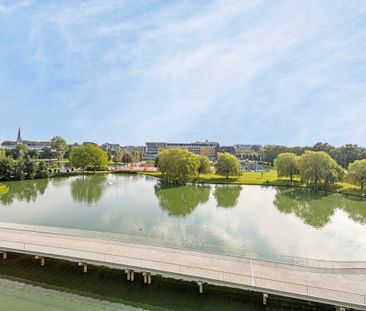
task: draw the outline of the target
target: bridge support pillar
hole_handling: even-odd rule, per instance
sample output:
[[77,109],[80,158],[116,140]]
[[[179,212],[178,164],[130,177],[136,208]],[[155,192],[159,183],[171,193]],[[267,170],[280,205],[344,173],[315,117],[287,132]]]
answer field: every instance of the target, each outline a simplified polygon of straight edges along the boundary
[[79,262],[79,266],[83,266],[83,272],[86,273],[87,273],[88,269],[87,263],[83,262]]
[[263,305],[267,305],[268,295],[267,293],[263,293]]
[[197,282],[199,289],[199,293],[202,294],[203,292],[203,286],[204,282],[203,281],[199,281]]
[[127,280],[133,282],[134,280],[134,271],[132,270],[125,270],[125,272],[127,276]]
[[144,279],[144,284],[151,284],[151,273],[147,272],[143,272],[142,274]]
[[0,254],[2,254],[3,261],[4,260],[8,259],[7,258],[7,252],[3,251],[0,251]]
[[40,260],[41,267],[42,266],[46,265],[45,264],[45,258],[41,256],[35,256],[36,261],[37,260]]

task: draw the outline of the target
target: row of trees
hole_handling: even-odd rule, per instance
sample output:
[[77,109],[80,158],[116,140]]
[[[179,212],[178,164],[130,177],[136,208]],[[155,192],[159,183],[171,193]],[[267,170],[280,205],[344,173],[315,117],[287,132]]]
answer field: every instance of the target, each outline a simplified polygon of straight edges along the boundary
[[[162,175],[162,179],[166,182],[177,184],[183,184],[190,182],[199,177],[200,174],[207,174],[212,172],[212,168],[209,159],[205,156],[194,154],[184,149],[169,149],[161,152],[157,165]],[[237,176],[241,174],[239,160],[234,156],[228,153],[218,153],[218,160],[215,167],[217,174],[228,177],[231,176]]]
[[299,175],[302,181],[309,185],[316,190],[320,188],[329,188],[336,182],[342,180],[346,174],[353,183],[361,186],[362,190],[366,181],[366,160],[357,160],[350,164],[346,172],[330,155],[323,151],[306,151],[300,156],[293,153],[282,153],[278,155],[274,162],[275,167],[279,177],[289,177],[292,182],[294,175]]
[[4,156],[0,158],[0,180],[13,180],[11,179],[17,180],[39,178],[43,178],[48,177],[48,170],[47,165],[43,162],[37,162],[28,156],[15,160],[9,157]]
[[293,153],[297,155],[301,155],[305,153],[305,151],[325,152],[337,162],[341,166],[346,169],[347,169],[350,164],[357,160],[366,159],[366,148],[360,147],[356,145],[352,144],[348,144],[340,147],[335,147],[327,143],[318,143],[311,147],[297,147],[275,146],[267,146],[262,150],[261,155],[261,160],[266,162],[273,163],[279,154],[284,153]]

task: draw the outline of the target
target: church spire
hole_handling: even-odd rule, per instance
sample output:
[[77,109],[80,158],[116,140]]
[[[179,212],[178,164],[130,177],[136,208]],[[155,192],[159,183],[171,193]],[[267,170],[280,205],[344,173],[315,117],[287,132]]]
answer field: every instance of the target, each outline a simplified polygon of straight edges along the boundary
[[16,140],[17,144],[21,144],[22,142],[21,134],[20,127],[18,129],[17,142]]

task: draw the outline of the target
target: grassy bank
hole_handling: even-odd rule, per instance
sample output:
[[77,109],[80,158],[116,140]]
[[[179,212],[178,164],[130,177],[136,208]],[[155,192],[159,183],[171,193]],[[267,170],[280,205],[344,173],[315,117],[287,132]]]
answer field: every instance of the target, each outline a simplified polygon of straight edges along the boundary
[[[228,178],[214,174],[202,174],[194,181],[195,183],[214,184],[223,184],[246,185],[263,185],[276,186],[297,187],[301,187],[306,188],[305,184],[301,183],[299,177],[295,177],[292,182],[289,178],[279,178],[275,169],[267,172],[243,172],[242,176],[232,177]],[[345,182],[340,182],[335,184],[335,188],[330,192],[336,192],[348,195],[360,197],[365,197],[366,190],[362,191],[359,187],[349,183]],[[156,177],[160,177],[161,173],[159,172],[143,172],[139,173],[142,174]]]

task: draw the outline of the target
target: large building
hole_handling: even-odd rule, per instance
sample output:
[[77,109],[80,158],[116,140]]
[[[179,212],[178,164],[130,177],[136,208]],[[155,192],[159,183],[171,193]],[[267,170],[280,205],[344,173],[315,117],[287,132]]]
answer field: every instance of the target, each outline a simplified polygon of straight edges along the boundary
[[217,155],[218,149],[220,147],[219,143],[215,142],[211,142],[205,141],[206,142],[183,143],[178,143],[156,142],[147,142],[145,147],[144,158],[146,160],[153,160],[158,157],[161,151],[167,149],[175,149],[179,148],[181,149],[185,149],[195,154],[207,156],[210,160],[215,160]]
[[0,146],[1,147],[7,149],[12,149],[16,148],[16,146],[21,144],[28,148],[30,150],[41,150],[45,148],[50,148],[50,142],[44,141],[33,141],[23,140],[21,136],[21,132],[19,127],[16,141],[3,141]]

